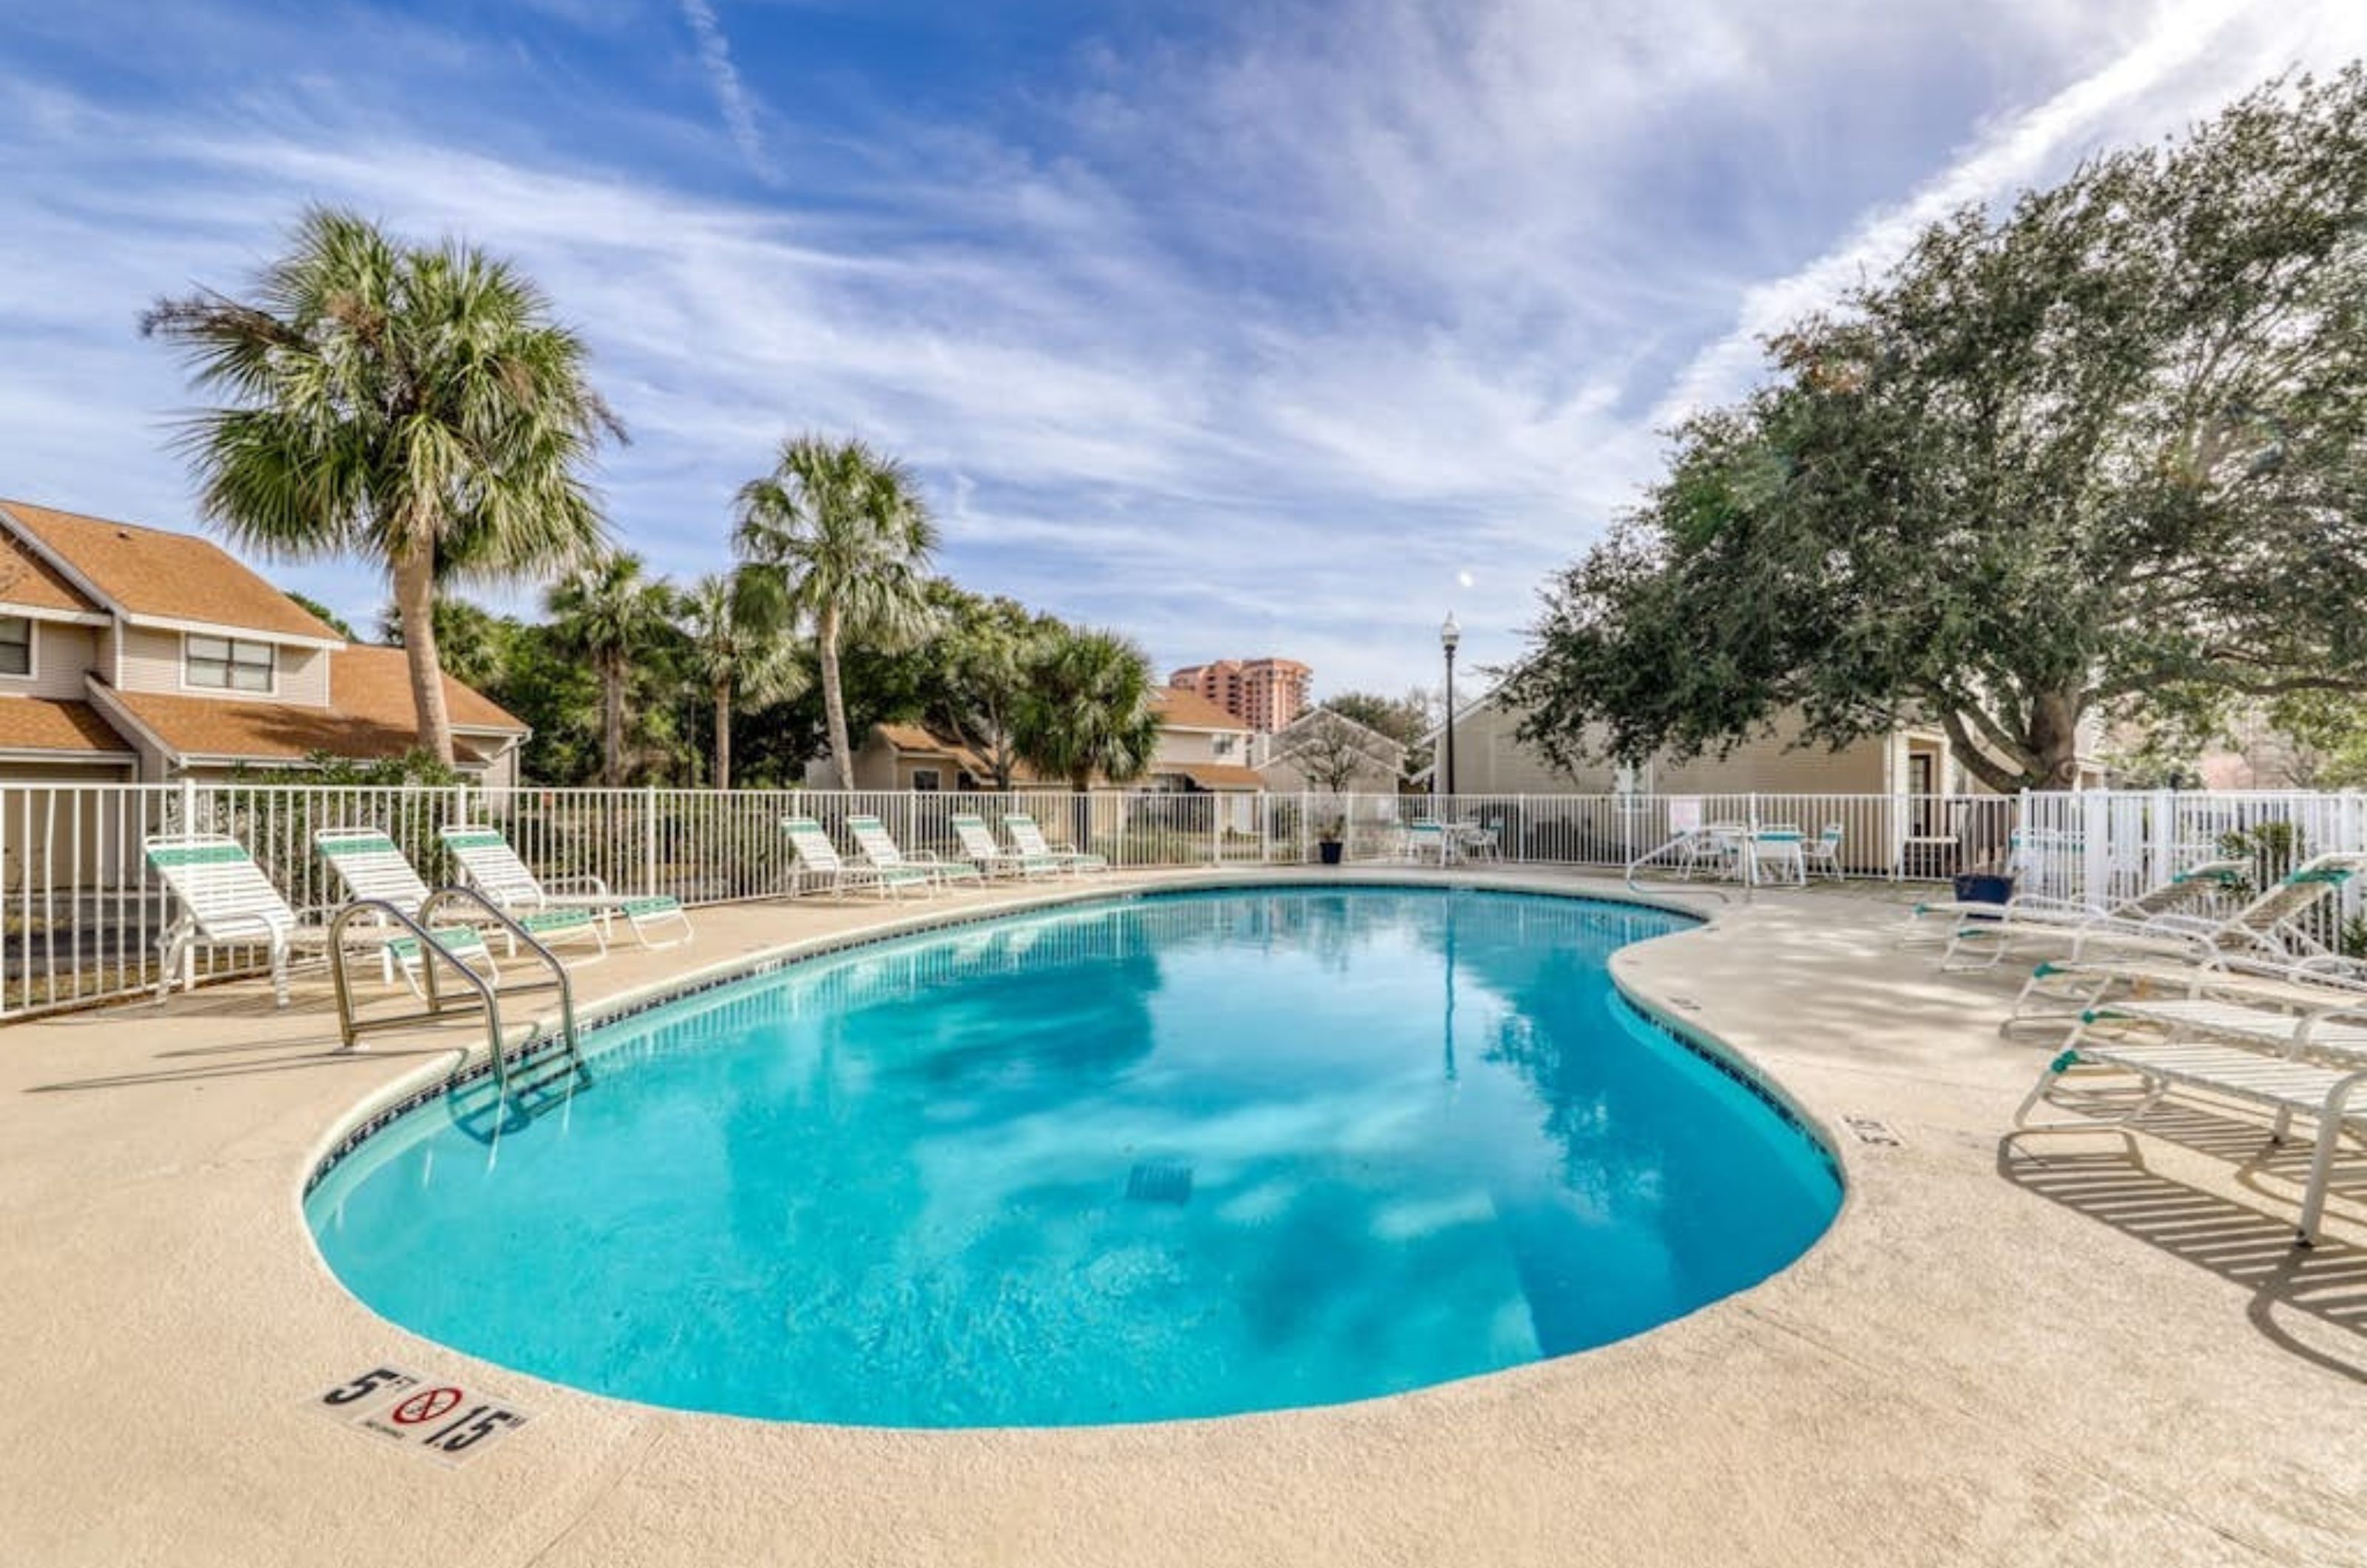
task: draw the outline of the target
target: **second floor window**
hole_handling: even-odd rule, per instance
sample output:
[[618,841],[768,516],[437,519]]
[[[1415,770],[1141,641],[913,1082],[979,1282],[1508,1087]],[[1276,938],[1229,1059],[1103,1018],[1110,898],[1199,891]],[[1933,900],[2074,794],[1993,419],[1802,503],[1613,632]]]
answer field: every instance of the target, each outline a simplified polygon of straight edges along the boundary
[[187,639],[187,682],[190,686],[263,694],[273,691],[274,646],[267,643],[192,635]]
[[23,616],[0,617],[0,675],[26,676],[31,673],[32,648],[31,622]]
[[1213,739],[1212,754],[1220,757],[1230,755],[1234,751],[1235,737],[1220,733]]

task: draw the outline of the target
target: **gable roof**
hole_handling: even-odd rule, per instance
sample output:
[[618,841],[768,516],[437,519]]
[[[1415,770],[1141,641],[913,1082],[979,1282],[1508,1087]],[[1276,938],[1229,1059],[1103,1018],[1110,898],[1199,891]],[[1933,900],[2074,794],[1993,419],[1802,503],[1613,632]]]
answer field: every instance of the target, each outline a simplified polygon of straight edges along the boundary
[[16,536],[0,529],[0,604],[38,611],[78,615],[97,614],[99,605]]
[[329,647],[342,646],[344,637],[212,542],[195,536],[82,515],[10,500],[0,500],[0,513],[20,529],[69,582],[134,622],[225,627]]
[[[350,642],[330,660],[331,705],[336,713],[394,723],[407,729],[416,726],[407,653],[400,647]],[[480,729],[525,735],[531,728],[478,691],[447,673],[443,680],[448,718],[456,729]]]
[[1195,693],[1173,686],[1155,689],[1151,700],[1162,725],[1168,728],[1236,731],[1246,732],[1251,728],[1248,723]]

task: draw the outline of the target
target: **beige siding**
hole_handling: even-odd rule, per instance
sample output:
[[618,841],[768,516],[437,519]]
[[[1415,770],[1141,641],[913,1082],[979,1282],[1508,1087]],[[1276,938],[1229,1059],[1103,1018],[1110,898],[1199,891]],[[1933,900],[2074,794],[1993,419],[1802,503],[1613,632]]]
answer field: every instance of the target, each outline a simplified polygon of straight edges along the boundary
[[[198,696],[217,696],[249,701],[259,700],[259,694],[186,686],[183,680],[184,634],[127,626],[123,630],[122,689]],[[332,655],[326,651],[281,645],[277,651],[277,700],[299,705],[327,707],[330,701],[329,670]]]
[[[1521,716],[1490,706],[1467,712],[1455,723],[1454,781],[1458,792],[1467,794],[1605,794],[1613,788],[1614,770],[1607,766],[1583,768],[1575,773],[1557,769],[1515,736]],[[1443,784],[1444,748],[1437,753]]]
[[1249,731],[1212,731],[1195,729],[1172,729],[1161,728],[1153,770],[1162,766],[1210,762],[1248,766]]
[[[1677,764],[1659,759],[1639,773],[1635,787],[1653,794],[1883,794],[1894,787],[1887,758],[1897,739],[1864,740],[1836,752],[1819,744],[1796,745],[1797,723],[1784,719],[1768,734],[1751,738],[1723,757],[1707,755]],[[1521,716],[1490,707],[1467,713],[1455,727],[1455,784],[1464,794],[1609,794],[1616,788],[1618,769],[1606,762],[1589,762],[1569,771],[1557,768],[1516,737]]]
[[0,694],[13,694],[79,701],[84,696],[85,674],[96,666],[98,646],[96,627],[34,621],[31,627],[33,641],[33,671],[28,677],[0,675]]
[[[1260,769],[1269,791],[1278,793],[1313,791],[1319,788],[1290,759],[1282,759],[1266,764]],[[1399,776],[1396,770],[1376,762],[1360,768],[1348,783],[1349,794],[1396,794],[1399,787]]]

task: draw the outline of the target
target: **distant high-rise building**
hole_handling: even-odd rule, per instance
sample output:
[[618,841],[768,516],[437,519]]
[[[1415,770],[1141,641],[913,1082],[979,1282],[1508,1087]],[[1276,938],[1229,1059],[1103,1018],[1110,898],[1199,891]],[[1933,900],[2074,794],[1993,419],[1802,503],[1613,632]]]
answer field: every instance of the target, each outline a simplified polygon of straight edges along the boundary
[[1310,666],[1287,659],[1262,658],[1244,660],[1226,660],[1178,669],[1171,674],[1170,686],[1188,690],[1220,707],[1256,732],[1273,732],[1289,726],[1309,705]]

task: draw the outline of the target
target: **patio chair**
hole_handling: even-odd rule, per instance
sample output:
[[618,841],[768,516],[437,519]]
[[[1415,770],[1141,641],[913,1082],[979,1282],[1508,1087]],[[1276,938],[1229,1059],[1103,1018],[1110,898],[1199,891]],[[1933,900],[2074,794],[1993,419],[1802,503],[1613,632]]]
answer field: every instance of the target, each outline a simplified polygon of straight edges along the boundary
[[1836,881],[1846,880],[1840,855],[1844,840],[1844,827],[1838,823],[1828,823],[1818,838],[1802,844],[1801,854],[1806,874],[1826,875]]
[[1403,844],[1405,858],[1417,863],[1426,857],[1443,867],[1446,863],[1450,852],[1450,838],[1444,824],[1436,821],[1419,821],[1407,826]]
[[[1965,926],[1951,942],[1952,954],[1961,944],[1996,944],[1987,963],[1993,964],[2010,942],[2054,941],[2068,947],[2062,971],[2088,960],[2090,949],[2102,948],[2107,954],[2157,955],[2203,961],[2217,955],[2241,956],[2270,964],[2293,964],[2312,958],[2337,964],[2344,961],[2311,933],[2304,919],[2335,897],[2367,866],[2367,852],[2332,852],[2302,863],[2236,912],[2216,919],[2193,913],[2203,895],[2166,906],[2158,902],[2140,918],[2131,919],[2125,905],[2101,918],[2075,923],[2011,921]],[[2215,897],[2242,883],[2248,867],[2243,861],[2211,862],[2184,874],[2187,885],[2203,884],[2206,895]]]
[[[2198,996],[2174,999],[2114,1001],[2085,1011],[2016,1111],[2015,1124],[2029,1131],[2088,1130],[2101,1122],[2135,1123],[2174,1089],[2185,1088],[2268,1109],[2276,1116],[2270,1141],[2283,1142],[2296,1113],[2316,1119],[2314,1150],[2297,1226],[2298,1244],[2312,1247],[2318,1237],[2338,1143],[2348,1124],[2356,1138],[2367,1127],[2367,997],[2354,992],[2328,995],[2320,1005],[2295,1010]],[[2116,1117],[2088,1112],[2076,1121],[2033,1123],[2031,1111],[2053,1096],[2067,1072],[2084,1065],[2134,1073],[2140,1081],[2140,1098]],[[2101,1040],[2090,1032],[2099,1024],[2122,1027],[2124,1036]]]
[[[378,829],[323,829],[314,833],[314,845],[353,900],[376,899],[389,903],[403,914],[416,918],[432,895],[425,882],[388,834]],[[528,910],[511,918],[545,942],[587,934],[595,945],[593,961],[606,954],[606,941],[591,911],[583,909]],[[415,964],[404,966],[403,978],[416,989]],[[386,963],[390,984],[394,976],[394,956],[390,951]],[[467,923],[466,910],[454,917]]]
[[983,884],[985,873],[968,861],[945,859],[933,852],[902,852],[878,818],[868,816],[848,817],[847,827],[857,846],[857,852],[867,865],[884,871],[920,870],[934,885],[944,887],[957,880]]
[[1004,876],[1029,877],[1058,874],[1061,868],[1058,861],[1049,855],[1033,855],[1000,845],[983,818],[974,814],[956,813],[948,819],[965,857],[989,877]]
[[[185,956],[201,948],[264,948],[267,952],[276,1005],[285,1009],[290,1000],[289,972],[295,953],[326,954],[333,932],[326,919],[308,919],[290,907],[242,843],[228,836],[210,834],[163,834],[143,840],[143,854],[176,901],[181,912],[160,935],[161,969],[154,999],[164,1002]],[[389,963],[410,968],[419,962],[417,940],[399,926],[347,927],[346,937],[357,945],[375,945],[389,950]],[[435,929],[437,945],[463,961],[480,957],[491,967],[491,953],[473,927]]]
[[[2019,895],[2001,905],[1958,900],[1917,904],[1902,943],[1929,934],[1934,917],[1945,921],[1948,933],[1941,962],[1943,969],[1991,967],[2016,946],[2031,942],[2069,943],[2076,953],[2086,942],[2192,945],[2169,921],[2226,897],[2230,889],[2240,885],[2249,867],[2244,861],[2226,859],[2205,862],[2180,872],[2169,881],[2106,908],[2034,895]],[[1970,951],[1986,954],[1976,963],[1958,963],[1959,956]]]
[[796,890],[802,893],[808,876],[819,879],[833,894],[866,889],[900,899],[905,889],[915,888],[926,894],[935,884],[928,873],[916,867],[887,868],[873,864],[851,864],[842,858],[820,820],[810,817],[782,817],[780,824],[788,840],[796,861]]
[[1106,858],[1096,853],[1053,846],[1047,841],[1040,829],[1030,815],[1021,813],[1007,813],[1003,818],[1005,829],[1013,843],[1024,855],[1050,860],[1061,869],[1073,874],[1108,870]]
[[[670,896],[621,896],[611,892],[603,877],[587,875],[543,881],[536,877],[499,830],[485,825],[454,824],[441,829],[441,839],[460,867],[464,879],[502,909],[525,923],[525,915],[566,910],[587,911],[605,927],[621,917],[642,949],[660,949],[690,942],[696,933],[680,901]],[[680,934],[656,941],[651,933],[678,926]]]

